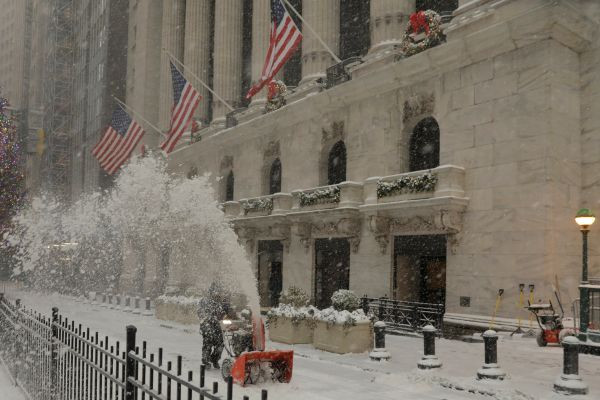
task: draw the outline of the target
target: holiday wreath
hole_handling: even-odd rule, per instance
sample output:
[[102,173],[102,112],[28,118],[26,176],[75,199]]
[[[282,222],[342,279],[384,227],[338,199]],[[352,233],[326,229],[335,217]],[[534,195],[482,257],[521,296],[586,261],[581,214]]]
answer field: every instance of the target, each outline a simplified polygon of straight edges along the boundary
[[[400,47],[402,54],[406,57],[413,55],[439,44],[445,40],[445,36],[441,29],[441,18],[439,14],[432,10],[419,11],[411,15],[404,34]],[[425,32],[425,39],[417,43],[411,34],[418,34],[422,32]]]

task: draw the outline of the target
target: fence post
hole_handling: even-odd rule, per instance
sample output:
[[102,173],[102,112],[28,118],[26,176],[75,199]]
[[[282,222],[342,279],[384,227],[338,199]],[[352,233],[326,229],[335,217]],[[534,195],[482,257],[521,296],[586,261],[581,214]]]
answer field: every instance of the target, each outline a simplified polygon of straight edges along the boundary
[[390,353],[386,349],[385,341],[386,329],[386,323],[382,321],[377,321],[374,325],[375,346],[373,352],[372,350],[369,354],[370,359],[376,361],[389,360],[391,357]]
[[443,365],[435,354],[435,336],[437,331],[436,328],[429,324],[425,326],[422,330],[424,339],[424,355],[418,363],[418,369],[432,369],[439,368]]
[[384,303],[385,299],[382,297],[380,297],[379,300],[378,315],[378,319],[380,320],[384,320],[384,316],[383,318],[384,312]]
[[494,379],[503,380],[507,374],[504,371],[500,369],[497,363],[497,348],[498,334],[493,330],[488,330],[483,333],[485,356],[485,362],[482,367],[477,372],[477,379]]
[[586,383],[584,383],[578,373],[578,368],[579,340],[573,336],[567,336],[562,340],[563,352],[563,372],[556,380],[554,384],[554,391],[565,394],[574,395],[579,394],[584,395],[588,393],[588,387]]
[[125,400],[136,400],[134,385],[130,382],[129,378],[135,378],[135,360],[130,356],[130,352],[134,352],[136,345],[136,327],[132,325],[128,325],[126,328],[126,376],[125,385],[126,395]]
[[58,327],[57,325],[59,320],[58,317],[58,308],[53,306],[52,311],[52,321],[51,330],[52,334],[51,345],[51,350],[50,391],[52,400],[57,399],[57,388],[58,378],[57,374],[58,370]]

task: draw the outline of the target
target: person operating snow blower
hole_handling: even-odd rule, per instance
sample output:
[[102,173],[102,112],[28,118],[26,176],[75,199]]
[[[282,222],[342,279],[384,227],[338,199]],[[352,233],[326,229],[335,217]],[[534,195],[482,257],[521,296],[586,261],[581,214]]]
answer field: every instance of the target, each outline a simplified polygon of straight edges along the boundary
[[202,353],[202,363],[209,368],[211,364],[216,370],[220,368],[219,362],[224,348],[224,341],[220,323],[223,318],[228,314],[229,306],[226,293],[218,283],[213,282],[199,302],[198,311],[198,315],[200,322],[200,332],[203,338]]

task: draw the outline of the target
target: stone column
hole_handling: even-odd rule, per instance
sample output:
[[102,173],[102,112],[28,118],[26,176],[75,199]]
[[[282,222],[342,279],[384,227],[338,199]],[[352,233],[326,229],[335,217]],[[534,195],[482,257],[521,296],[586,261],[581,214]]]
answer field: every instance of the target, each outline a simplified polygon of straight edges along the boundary
[[[253,0],[252,31],[252,78],[253,84],[260,79],[262,70],[265,60],[269,45],[271,22],[270,0]],[[258,107],[262,107],[266,101],[266,89],[263,89],[253,97],[250,106],[251,108]]]
[[[339,54],[340,18],[340,0],[303,0],[303,17],[323,40],[335,54]],[[329,53],[319,42],[311,32],[307,28],[303,28],[302,59],[302,79],[299,86],[302,86],[321,77],[325,77],[327,68],[336,62]]]
[[[214,73],[213,86],[216,93],[234,107],[241,99],[242,53],[242,45],[243,3],[238,0],[220,0],[215,2],[215,23],[214,46]],[[216,99],[213,103],[213,125],[223,125],[229,109]]]
[[[162,34],[162,46],[180,60],[183,60],[184,30],[185,32],[185,0],[163,0],[163,7]],[[173,102],[172,84],[171,73],[169,65],[169,56],[163,51],[161,53],[160,94],[159,117],[159,129],[167,130],[169,126],[170,114]]]
[[[210,46],[211,34],[210,30],[211,24],[211,0],[187,0],[185,10],[185,37],[184,62],[187,68],[196,75],[204,82],[208,84],[210,65]],[[209,91],[197,82],[193,80],[191,84],[203,95],[195,115],[196,118],[203,121],[208,121],[209,109]]]
[[395,44],[400,44],[403,34],[411,13],[415,12],[415,0],[376,0],[370,2],[371,40],[371,47],[368,53],[372,54],[389,48]]

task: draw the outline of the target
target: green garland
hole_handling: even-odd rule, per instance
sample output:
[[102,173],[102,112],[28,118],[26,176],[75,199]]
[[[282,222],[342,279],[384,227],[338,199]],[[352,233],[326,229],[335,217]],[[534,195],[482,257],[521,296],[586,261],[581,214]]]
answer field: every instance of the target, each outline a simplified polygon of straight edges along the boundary
[[435,188],[437,181],[437,177],[435,174],[428,173],[418,176],[405,176],[390,182],[378,181],[377,186],[377,197],[380,198],[405,193],[415,193],[433,191]]
[[339,203],[340,199],[340,188],[337,186],[334,186],[325,188],[321,189],[318,189],[308,193],[302,192],[300,194],[300,206],[302,207],[311,206],[316,204],[329,203]]
[[242,206],[245,215],[251,212],[255,212],[266,211],[269,213],[273,210],[273,202],[272,198],[257,198],[255,199],[250,199],[242,202]]

